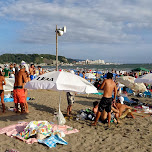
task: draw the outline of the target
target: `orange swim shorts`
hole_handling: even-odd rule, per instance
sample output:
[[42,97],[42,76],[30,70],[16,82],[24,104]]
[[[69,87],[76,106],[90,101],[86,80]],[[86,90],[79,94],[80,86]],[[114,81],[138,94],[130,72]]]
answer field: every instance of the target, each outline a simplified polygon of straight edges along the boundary
[[13,90],[14,96],[14,103],[25,103],[25,93],[24,89],[15,89]]

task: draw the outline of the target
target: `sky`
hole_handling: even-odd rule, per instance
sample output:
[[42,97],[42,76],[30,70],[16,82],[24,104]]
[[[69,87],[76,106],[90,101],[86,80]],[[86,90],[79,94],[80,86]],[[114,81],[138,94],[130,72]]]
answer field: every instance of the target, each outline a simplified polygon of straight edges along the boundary
[[87,60],[85,59],[94,60],[102,59],[106,62],[123,63],[152,63],[152,0],[0,0],[0,54],[9,53],[18,53],[29,54],[33,53],[44,54],[56,54],[56,25],[60,28],[66,25],[67,31],[62,36],[58,36],[58,55],[68,58],[78,59]]

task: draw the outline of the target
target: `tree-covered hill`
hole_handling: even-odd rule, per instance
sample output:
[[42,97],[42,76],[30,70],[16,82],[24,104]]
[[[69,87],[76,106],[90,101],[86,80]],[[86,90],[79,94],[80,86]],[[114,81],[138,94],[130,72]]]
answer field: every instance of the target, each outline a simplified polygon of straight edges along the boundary
[[[56,56],[55,55],[45,54],[2,54],[4,55],[0,55],[0,62],[1,64],[8,63],[17,63],[17,64],[21,63],[22,59],[23,60],[27,63],[34,63],[38,64],[43,63],[52,64],[54,60],[55,61],[56,60]],[[58,56],[58,60],[61,62],[66,63],[71,63],[75,61],[76,60],[71,59],[68,59],[63,56]]]

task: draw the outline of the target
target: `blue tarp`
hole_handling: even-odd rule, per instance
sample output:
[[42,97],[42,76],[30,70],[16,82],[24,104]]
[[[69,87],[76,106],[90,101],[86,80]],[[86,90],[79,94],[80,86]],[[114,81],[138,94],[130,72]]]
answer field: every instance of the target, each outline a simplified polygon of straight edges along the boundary
[[[4,102],[14,102],[14,98],[4,98]],[[29,98],[31,97],[27,97],[27,100],[31,99]]]

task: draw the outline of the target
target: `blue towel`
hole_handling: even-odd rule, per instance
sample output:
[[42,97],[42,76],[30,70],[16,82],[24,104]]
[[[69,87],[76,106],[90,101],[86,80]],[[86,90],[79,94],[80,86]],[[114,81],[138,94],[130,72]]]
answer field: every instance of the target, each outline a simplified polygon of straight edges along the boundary
[[[14,102],[14,98],[5,98],[4,96],[4,102]],[[27,100],[31,99],[29,98],[31,97],[27,97]],[[0,97],[0,99],[1,99],[1,98]]]
[[56,145],[57,143],[65,145],[69,144],[62,138],[57,134],[54,135],[51,135],[51,136],[42,140],[39,139],[38,142],[44,144],[46,144],[48,147],[53,148],[51,147],[56,147]]
[[[129,103],[137,103],[135,101],[131,100],[127,97],[125,96],[121,96],[125,99],[123,100]],[[114,98],[114,95],[112,95],[112,98]],[[115,98],[118,99],[118,97]]]
[[99,92],[97,93],[92,93],[98,95],[103,95],[103,93]]

